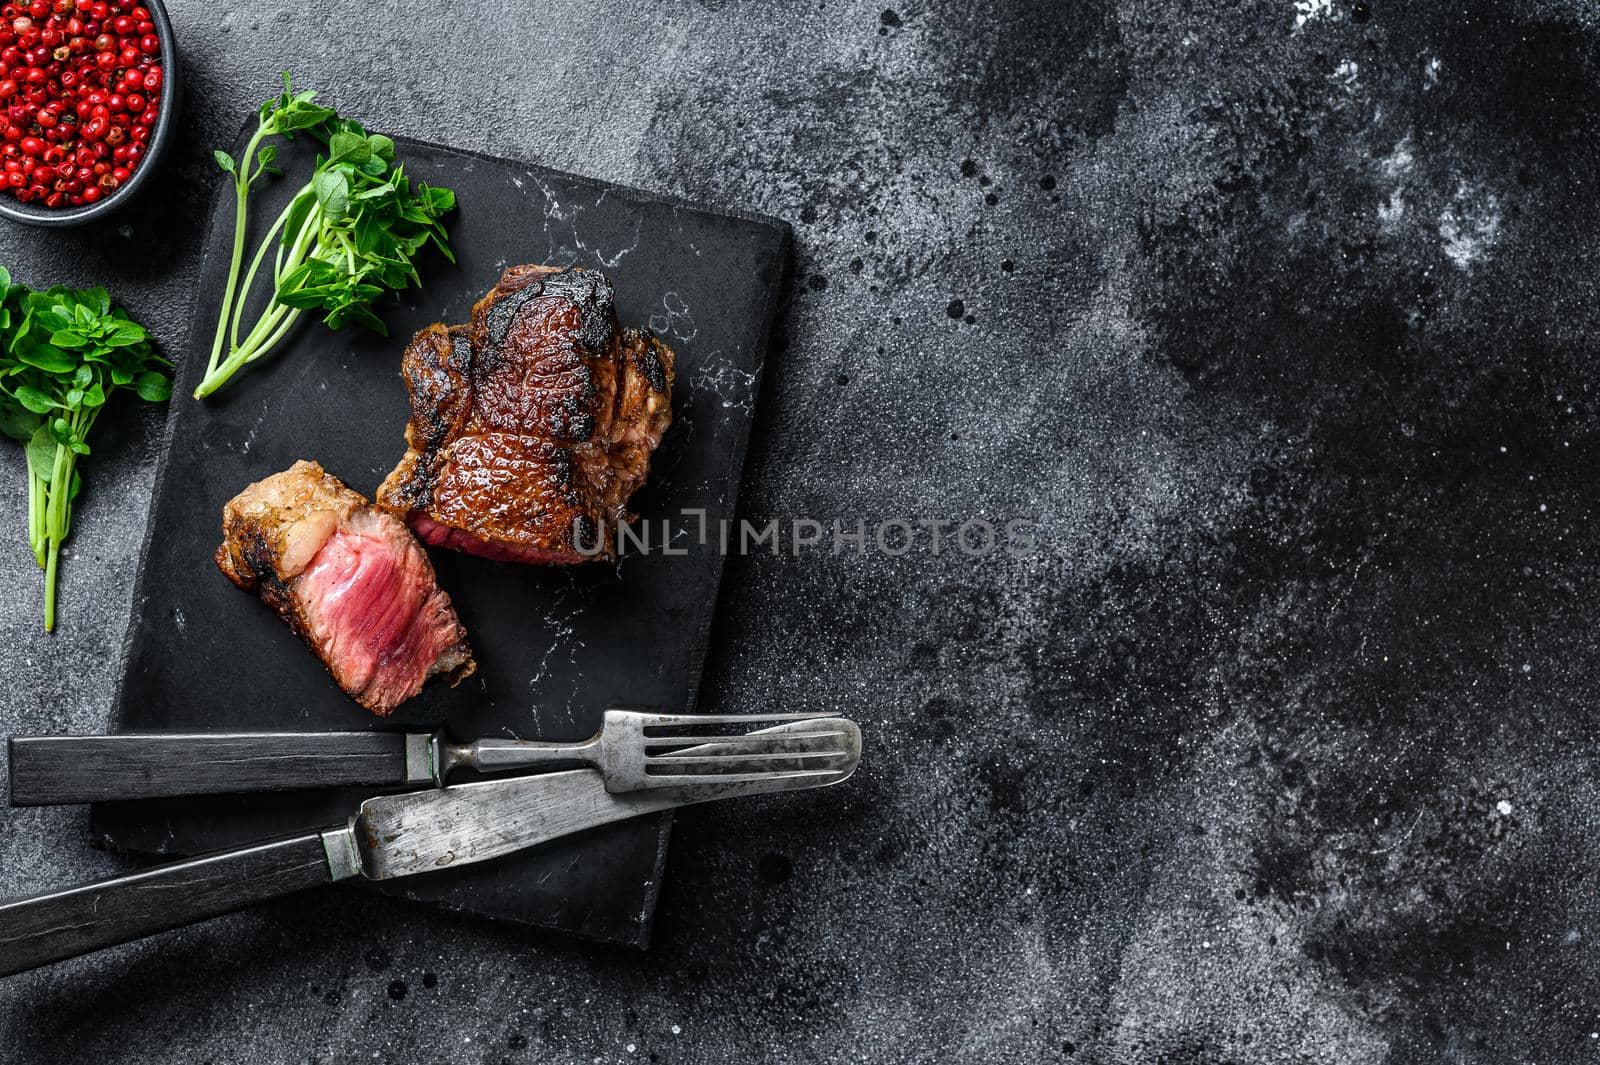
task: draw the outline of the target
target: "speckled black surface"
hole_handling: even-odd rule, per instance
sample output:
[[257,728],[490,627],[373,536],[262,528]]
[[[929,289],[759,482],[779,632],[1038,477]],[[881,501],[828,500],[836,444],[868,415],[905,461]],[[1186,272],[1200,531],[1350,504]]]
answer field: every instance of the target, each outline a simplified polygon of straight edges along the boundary
[[[191,54],[186,150],[160,198],[117,231],[60,238],[0,230],[0,255],[19,275],[107,279],[174,347],[182,340],[205,195],[206,156],[284,63],[381,127],[792,220],[799,276],[769,373],[742,506],[752,517],[1038,516],[1037,556],[751,557],[730,566],[702,704],[820,704],[849,710],[869,729],[869,761],[843,789],[679,818],[653,951],[644,956],[512,935],[365,897],[324,893],[0,984],[0,1055],[26,1062],[636,1061],[1559,1062],[1590,1060],[1600,1031],[1595,639],[1596,273],[1597,23],[1593,4],[1167,3],[847,3],[491,4],[405,15],[337,0],[309,25],[288,8],[173,5]],[[148,488],[155,418],[127,415],[107,425],[63,589],[63,632],[37,636],[38,580],[21,545],[3,553],[7,728],[91,730],[102,723]],[[13,812],[0,843],[0,885],[12,893],[117,867],[85,846],[81,813]],[[0,526],[20,529],[21,495],[5,496]]]

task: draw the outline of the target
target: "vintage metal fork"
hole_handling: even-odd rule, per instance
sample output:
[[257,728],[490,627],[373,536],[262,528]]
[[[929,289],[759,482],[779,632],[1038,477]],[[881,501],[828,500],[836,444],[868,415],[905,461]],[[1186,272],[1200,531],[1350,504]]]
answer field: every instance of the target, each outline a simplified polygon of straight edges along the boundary
[[[710,782],[729,783],[759,780],[775,773],[825,776],[860,757],[861,739],[857,724],[836,715],[803,713],[716,715],[669,714],[615,709],[606,711],[601,730],[591,739],[574,743],[494,739],[457,743],[435,735],[432,760],[435,778],[441,782],[462,765],[490,774],[557,763],[583,762],[601,771],[608,792],[619,793]],[[732,735],[714,730],[742,727],[754,730],[777,724],[787,725],[783,732],[750,731]]]
[[[364,785],[395,786],[444,785],[454,770],[465,766],[487,774],[585,763],[599,770],[610,793],[711,783],[743,783],[779,772],[804,776],[834,773],[860,756],[860,731],[853,722],[827,714],[685,715],[616,709],[606,711],[600,732],[574,744],[506,739],[454,740],[441,729],[432,733],[366,732],[306,733],[135,733],[100,736],[14,736],[8,745],[10,796],[12,805],[41,805]],[[783,728],[729,736],[729,729],[758,729],[778,724]]]

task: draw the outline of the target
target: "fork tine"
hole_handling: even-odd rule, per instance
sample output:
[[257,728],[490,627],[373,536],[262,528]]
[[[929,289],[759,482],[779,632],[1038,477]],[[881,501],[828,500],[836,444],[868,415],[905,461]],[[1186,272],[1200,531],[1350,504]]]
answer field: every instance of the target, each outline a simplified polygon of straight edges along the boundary
[[831,776],[843,779],[850,774],[846,768],[828,768],[730,774],[690,774],[652,775],[648,778],[652,786],[725,784],[750,783],[805,779]]
[[676,766],[701,763],[722,764],[754,764],[790,760],[812,760],[826,758],[846,758],[852,756],[850,751],[841,748],[818,751],[788,752],[771,752],[763,754],[687,754],[681,753],[645,757],[644,761],[647,766],[667,765]]
[[785,745],[792,745],[799,741],[849,737],[851,733],[841,730],[823,731],[792,731],[780,733],[757,732],[735,736],[714,736],[708,737],[686,736],[664,737],[646,737],[644,745],[647,749],[682,746],[705,747],[720,747],[747,746],[755,753],[763,753]]
[[[737,736],[691,737],[629,736],[627,742],[635,744],[632,768],[617,790],[628,791],[655,788],[679,788],[705,799],[829,786],[848,779],[856,770],[860,755],[860,728],[846,718],[830,719],[807,716]],[[756,720],[751,716],[739,716],[741,722]]]
[[744,724],[755,725],[841,717],[838,712],[798,712],[794,713],[753,714],[721,714],[645,715],[655,720],[647,721],[643,726],[646,731],[658,728],[681,727],[694,727],[700,725],[729,725]]

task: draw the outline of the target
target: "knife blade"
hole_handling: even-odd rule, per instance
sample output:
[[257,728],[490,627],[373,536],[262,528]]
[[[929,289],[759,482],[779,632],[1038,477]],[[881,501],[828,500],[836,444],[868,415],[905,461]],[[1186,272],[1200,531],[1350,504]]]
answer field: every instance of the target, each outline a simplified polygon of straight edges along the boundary
[[[145,871],[0,903],[0,976],[14,974],[324,884],[357,877],[378,880],[436,872],[491,859],[598,826],[673,807],[723,799],[831,785],[849,778],[859,761],[859,751],[832,774],[775,772],[770,778],[620,794],[607,792],[600,774],[589,769],[481,781],[367,799],[346,824],[160,866]],[[762,731],[788,731],[805,723]]]
[[[343,852],[355,865],[344,867],[373,880],[391,879],[487,860],[594,827],[679,806],[736,797],[835,784],[854,773],[855,758],[836,773],[817,779],[811,767],[793,766],[794,776],[775,774],[767,781],[698,784],[689,787],[617,794],[606,791],[599,774],[587,769],[475,782],[366,800],[347,829],[349,850]],[[528,802],[526,781],[541,781],[537,802]],[[347,846],[342,839],[328,843],[331,848]]]

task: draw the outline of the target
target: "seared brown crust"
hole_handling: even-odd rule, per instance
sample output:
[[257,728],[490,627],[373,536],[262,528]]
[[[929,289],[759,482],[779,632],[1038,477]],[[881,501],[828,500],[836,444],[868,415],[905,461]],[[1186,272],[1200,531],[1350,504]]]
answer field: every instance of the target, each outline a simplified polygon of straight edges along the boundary
[[425,450],[435,448],[458,432],[470,412],[470,391],[467,376],[471,363],[471,350],[466,328],[451,329],[435,323],[418,333],[407,350],[402,370],[411,400],[412,416],[409,425],[413,445]]
[[571,540],[575,521],[594,510],[594,503],[582,479],[575,474],[572,451],[532,436],[490,432],[461,437],[443,452],[435,468],[434,501],[428,515],[435,521],[489,542],[506,543],[548,551],[575,551],[578,545]]
[[426,676],[441,675],[453,686],[477,671],[471,649],[447,594],[437,587],[430,562],[407,528],[390,514],[373,506],[315,462],[301,460],[285,471],[249,485],[223,507],[223,541],[214,556],[220,571],[237,586],[260,596],[314,652],[344,689],[363,706],[383,717],[414,690],[395,698],[380,681],[352,689],[347,671],[336,656],[337,633],[319,631],[305,596],[295,594],[301,577],[337,531],[362,527],[369,536],[375,529],[403,546],[411,563],[426,575],[430,595],[424,613],[443,627],[443,650],[425,666]]
[[469,326],[430,325],[415,336],[402,358],[402,374],[411,397],[412,416],[406,431],[407,453],[376,493],[376,503],[407,518],[428,542],[496,557],[544,563],[580,562],[612,556],[612,538],[596,531],[630,519],[625,502],[647,477],[650,456],[670,421],[674,354],[650,333],[617,330],[610,280],[589,269],[524,265],[511,267],[473,308]]

